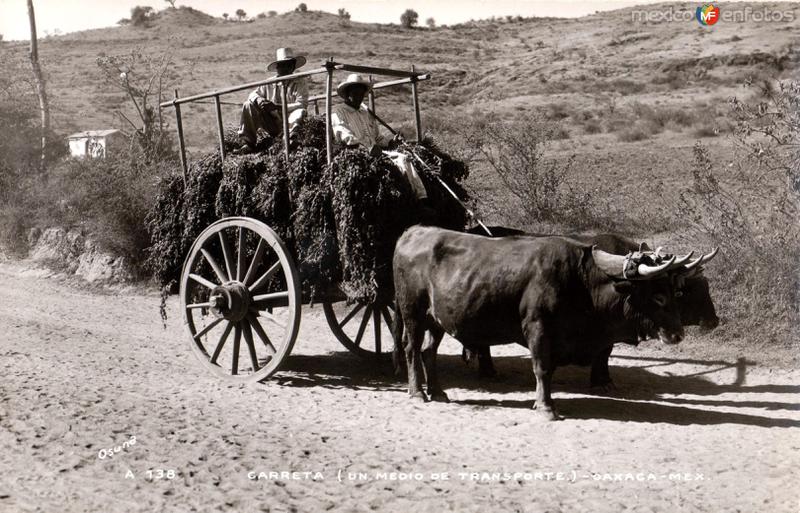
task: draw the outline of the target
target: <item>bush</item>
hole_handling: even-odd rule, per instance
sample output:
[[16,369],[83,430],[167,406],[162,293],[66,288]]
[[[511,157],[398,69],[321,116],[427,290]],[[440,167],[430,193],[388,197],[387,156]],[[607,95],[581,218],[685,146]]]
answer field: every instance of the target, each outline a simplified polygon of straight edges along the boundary
[[400,21],[401,19],[401,25],[405,28],[411,28],[418,23],[418,13],[412,9],[407,9],[401,16]]
[[689,218],[689,225],[682,235],[694,241],[703,241],[722,249],[712,269],[721,269],[713,276],[725,293],[715,296],[722,304],[720,309],[735,322],[722,334],[731,335],[730,330],[745,333],[760,334],[765,342],[795,342],[797,324],[800,320],[798,296],[800,277],[797,255],[800,251],[800,227],[796,221],[800,212],[800,152],[797,142],[800,137],[800,83],[782,83],[771,91],[761,90],[765,96],[752,105],[734,98],[731,103],[736,122],[734,131],[735,153],[722,174],[718,174],[706,148],[699,142],[694,146],[693,184],[682,193],[677,208],[684,219]]
[[154,16],[155,12],[153,8],[149,6],[135,6],[131,11],[130,23],[135,27],[148,27],[150,19]]
[[544,223],[575,227],[591,223],[594,215],[590,210],[590,194],[578,185],[572,156],[561,162],[546,156],[546,151],[551,141],[561,136],[559,125],[537,118],[533,118],[518,122],[501,121],[496,114],[488,113],[485,118],[469,122],[454,118],[440,123],[439,132],[451,134],[444,136],[447,142],[454,146],[456,157],[467,162],[482,163],[497,175],[510,200],[504,207],[505,211],[519,212],[518,218],[510,221],[539,231]]
[[271,10],[267,12],[268,17],[272,18],[278,15],[277,11],[273,10]]
[[301,3],[296,7],[295,11],[301,13],[306,13],[308,9],[306,4],[305,3]]
[[267,17],[266,13],[262,12],[257,15],[257,19],[265,19]]
[[430,29],[434,29],[436,27],[436,23],[434,18],[432,17],[430,17],[426,19],[426,24]]

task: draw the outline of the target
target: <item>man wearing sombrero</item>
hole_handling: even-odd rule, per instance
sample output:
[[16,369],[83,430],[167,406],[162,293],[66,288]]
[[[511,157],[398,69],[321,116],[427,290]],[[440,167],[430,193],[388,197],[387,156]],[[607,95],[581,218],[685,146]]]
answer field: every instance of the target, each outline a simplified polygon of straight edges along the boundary
[[427,197],[427,192],[424,185],[409,156],[401,152],[384,150],[389,142],[380,132],[376,121],[363,103],[363,99],[371,87],[371,83],[359,74],[350,74],[337,88],[338,95],[344,100],[343,104],[332,107],[331,124],[337,142],[346,146],[362,145],[369,150],[372,156],[377,157],[384,155],[391,159],[396,166],[407,178],[418,199],[426,203]]
[[[274,138],[282,133],[281,93],[277,84],[267,84],[259,87],[252,92],[243,106],[238,134],[242,143],[250,150],[255,149],[258,129],[262,129]],[[302,77],[284,83],[287,88],[287,99],[290,127],[304,116],[307,105],[308,89],[307,81]],[[278,77],[291,74],[306,63],[306,58],[301,55],[294,55],[292,48],[278,48],[276,60],[267,65],[267,71],[275,71]]]

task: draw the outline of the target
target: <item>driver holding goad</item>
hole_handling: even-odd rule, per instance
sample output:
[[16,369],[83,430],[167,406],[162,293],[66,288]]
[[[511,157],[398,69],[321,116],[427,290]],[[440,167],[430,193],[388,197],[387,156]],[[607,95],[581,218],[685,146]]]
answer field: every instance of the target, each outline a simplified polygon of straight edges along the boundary
[[376,121],[363,104],[363,99],[371,87],[371,83],[359,74],[350,74],[337,88],[337,93],[345,102],[332,107],[331,121],[332,129],[337,142],[349,146],[360,144],[367,148],[373,157],[377,157],[382,154],[390,158],[407,179],[418,199],[427,207],[427,192],[423,182],[413,164],[409,155],[395,151],[385,151],[389,141],[380,132]]

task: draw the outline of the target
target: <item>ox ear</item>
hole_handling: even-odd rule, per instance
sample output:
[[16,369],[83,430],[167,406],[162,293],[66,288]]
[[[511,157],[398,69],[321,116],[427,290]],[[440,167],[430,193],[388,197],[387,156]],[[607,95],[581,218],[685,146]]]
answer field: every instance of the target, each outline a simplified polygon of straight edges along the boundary
[[639,252],[643,253],[646,252],[651,252],[652,250],[649,245],[645,242],[641,242],[639,246]]
[[633,292],[634,286],[632,282],[626,280],[622,281],[616,281],[612,284],[616,292],[623,295],[628,295]]

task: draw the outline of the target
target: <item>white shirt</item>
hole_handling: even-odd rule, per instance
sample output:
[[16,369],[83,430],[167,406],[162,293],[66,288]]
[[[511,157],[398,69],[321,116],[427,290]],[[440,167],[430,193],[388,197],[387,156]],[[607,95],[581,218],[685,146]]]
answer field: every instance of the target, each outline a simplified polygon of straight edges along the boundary
[[349,145],[360,144],[370,149],[373,145],[382,143],[384,138],[380,133],[377,123],[367,110],[367,108],[363,103],[358,110],[346,104],[339,104],[332,107],[331,123],[333,132],[337,142]]
[[[287,102],[290,104],[299,102],[300,106],[289,107],[289,111],[299,108],[307,108],[308,89],[308,85],[305,77],[301,77],[284,83],[287,87]],[[279,106],[282,104],[281,97],[277,84],[266,84],[259,87],[249,94],[248,101],[256,103],[259,97],[271,102]]]

